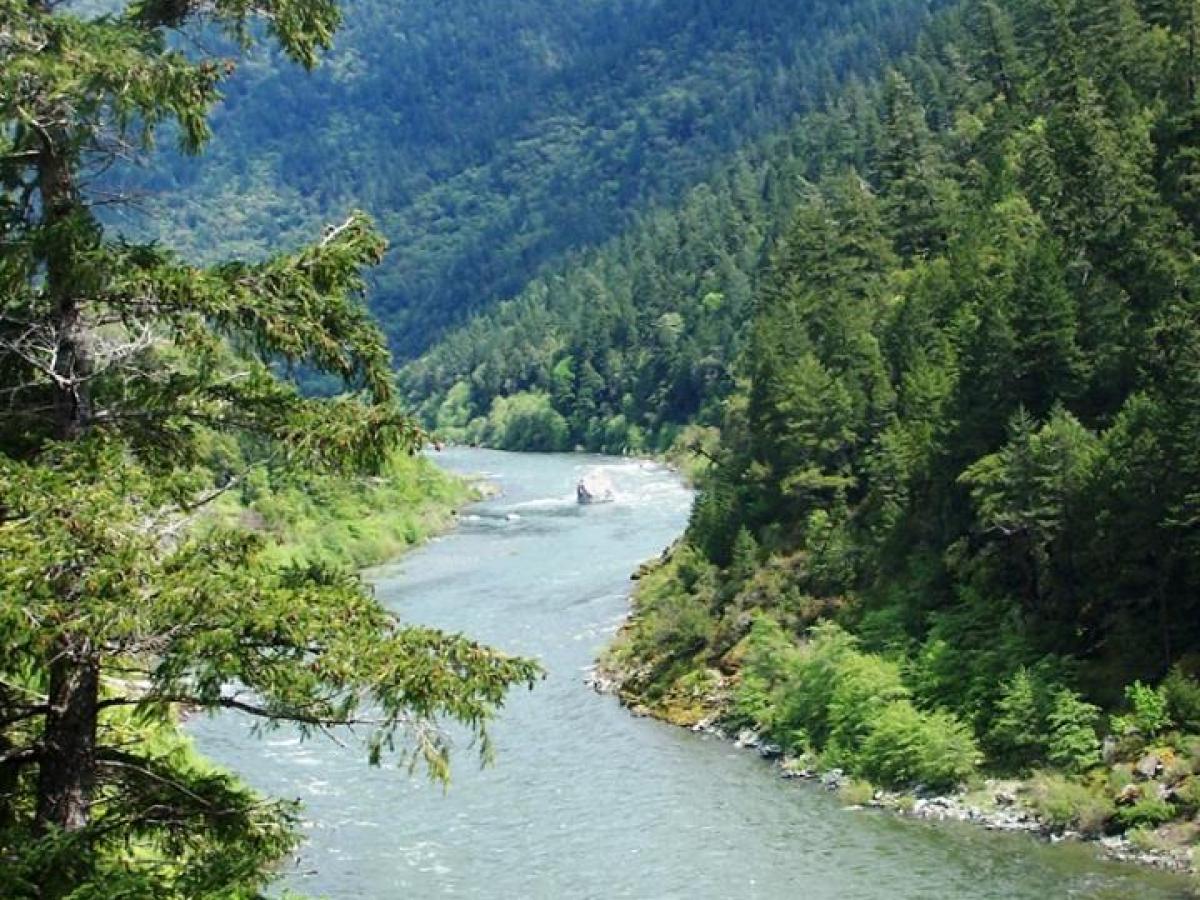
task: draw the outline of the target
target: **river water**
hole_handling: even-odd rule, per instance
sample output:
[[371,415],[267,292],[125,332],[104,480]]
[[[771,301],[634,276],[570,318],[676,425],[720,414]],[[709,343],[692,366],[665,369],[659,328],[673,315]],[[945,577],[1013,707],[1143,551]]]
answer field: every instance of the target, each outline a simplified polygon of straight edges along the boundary
[[[481,771],[466,747],[458,754],[449,790],[393,768],[369,769],[362,751],[277,731],[256,739],[246,721],[231,714],[193,721],[201,749],[271,795],[303,800],[307,842],[280,884],[304,894],[334,898],[807,898],[1167,898],[1184,896],[1182,883],[1172,877],[1100,862],[1087,845],[1047,845],[1025,835],[995,835],[971,826],[902,821],[883,813],[843,810],[835,797],[814,784],[785,781],[755,755],[717,740],[627,714],[612,698],[595,694],[583,683],[588,667],[626,612],[630,571],[670,543],[685,526],[692,497],[669,471],[651,464],[585,456],[541,456],[455,449],[436,458],[449,470],[486,475],[503,494],[463,512],[461,528],[389,566],[371,572],[379,600],[410,621],[459,630],[506,650],[539,658],[550,673],[532,692],[515,692],[495,727],[497,764]],[[581,474],[601,466],[616,489],[616,503],[589,507],[575,505],[572,488]]]

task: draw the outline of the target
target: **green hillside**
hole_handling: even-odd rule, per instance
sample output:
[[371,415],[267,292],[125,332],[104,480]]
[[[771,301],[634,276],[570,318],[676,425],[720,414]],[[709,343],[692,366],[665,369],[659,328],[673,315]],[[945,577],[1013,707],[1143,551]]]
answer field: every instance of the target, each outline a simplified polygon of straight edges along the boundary
[[116,223],[133,233],[156,235],[192,256],[260,255],[273,245],[298,243],[323,222],[357,207],[372,213],[392,245],[374,280],[371,303],[400,355],[415,354],[468,314],[519,292],[538,271],[620,232],[641,208],[674,200],[748,140],[786,124],[851,72],[875,70],[881,55],[911,42],[931,0],[820,0],[812,3],[693,0],[583,0],[568,6],[543,0],[490,3],[358,0],[347,4],[338,44],[311,75],[264,51],[241,65],[213,119],[214,139],[202,164],[181,156],[114,184],[142,198],[135,211],[123,210]]
[[[1200,576],[1196,526],[1200,477],[1200,268],[1197,256],[1197,7],[1189,2],[970,0],[938,18],[912,53],[863,91],[850,91],[802,124],[795,139],[810,149],[769,177],[801,182],[799,205],[742,310],[751,317],[720,414],[721,434],[685,539],[668,563],[649,574],[610,663],[625,674],[624,696],[683,722],[715,713],[764,733],[785,749],[890,785],[951,786],[984,772],[1019,773],[1050,767],[1072,778],[1043,784],[1042,813],[1061,827],[1116,831],[1190,819],[1198,807]],[[739,321],[699,291],[678,312],[709,331]]]

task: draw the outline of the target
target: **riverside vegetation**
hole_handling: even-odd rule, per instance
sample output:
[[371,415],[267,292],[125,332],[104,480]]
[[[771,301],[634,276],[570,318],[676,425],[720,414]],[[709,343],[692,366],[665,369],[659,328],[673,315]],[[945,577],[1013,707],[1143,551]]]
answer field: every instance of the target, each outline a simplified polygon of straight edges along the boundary
[[238,490],[220,499],[201,523],[205,528],[237,524],[271,537],[265,555],[282,564],[321,560],[356,570],[384,563],[452,525],[456,509],[480,496],[468,482],[448,475],[425,458],[394,453],[373,476],[351,477],[347,475],[273,470],[267,467],[251,468]]

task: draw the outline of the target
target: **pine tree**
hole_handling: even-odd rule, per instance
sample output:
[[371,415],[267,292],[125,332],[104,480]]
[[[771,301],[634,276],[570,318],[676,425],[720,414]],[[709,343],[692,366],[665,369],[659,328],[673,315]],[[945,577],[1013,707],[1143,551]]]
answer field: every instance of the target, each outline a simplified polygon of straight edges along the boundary
[[887,78],[884,99],[884,129],[878,165],[889,222],[896,237],[896,250],[905,257],[919,255],[940,249],[946,240],[946,193],[951,185],[942,175],[938,151],[933,141],[924,109],[909,82],[899,72],[891,72]]

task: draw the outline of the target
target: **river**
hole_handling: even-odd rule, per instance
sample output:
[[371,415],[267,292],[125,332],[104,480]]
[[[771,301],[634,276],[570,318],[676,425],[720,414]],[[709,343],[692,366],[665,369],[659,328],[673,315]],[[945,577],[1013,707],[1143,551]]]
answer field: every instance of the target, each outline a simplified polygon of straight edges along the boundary
[[[486,475],[503,494],[463,512],[461,528],[371,575],[379,600],[410,621],[461,631],[509,651],[538,657],[550,673],[532,692],[515,692],[494,729],[498,754],[495,766],[481,770],[466,747],[458,753],[449,790],[394,768],[368,769],[363,752],[318,739],[302,742],[287,731],[252,737],[248,721],[229,714],[192,722],[201,749],[271,795],[303,800],[307,843],[280,883],[304,894],[334,898],[732,898],[1129,898],[1157,900],[1185,895],[1177,878],[1099,861],[1088,845],[1050,846],[1026,835],[996,835],[968,825],[903,821],[882,813],[842,810],[837,798],[813,784],[784,781],[760,758],[715,739],[633,716],[583,683],[588,667],[626,612],[631,570],[671,542],[685,526],[692,497],[669,471],[651,464],[586,456],[541,456],[455,449],[437,457],[448,470]],[[572,489],[581,472],[603,466],[618,495],[611,505],[578,507]]]

